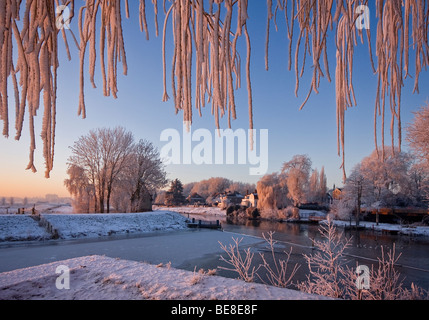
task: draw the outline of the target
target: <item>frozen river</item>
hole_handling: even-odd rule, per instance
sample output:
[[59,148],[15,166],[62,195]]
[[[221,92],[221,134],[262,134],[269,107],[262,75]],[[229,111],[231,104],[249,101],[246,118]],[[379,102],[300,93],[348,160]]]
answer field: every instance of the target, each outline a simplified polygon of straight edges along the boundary
[[[38,242],[0,244],[0,272],[33,266],[76,257],[91,255],[105,255],[110,257],[147,262],[153,264],[166,263],[171,262],[172,267],[181,267],[189,265],[193,270],[195,266],[190,263],[199,259],[203,259],[207,256],[219,257],[221,250],[219,243],[228,244],[232,242],[231,233],[202,229],[191,229],[183,231],[163,232],[135,235],[113,236],[97,239],[73,240],[54,240]],[[259,239],[250,236],[243,239],[242,246],[253,245],[263,242]]]
[[[91,255],[105,255],[110,257],[147,262],[153,264],[166,263],[171,262],[172,267],[189,270],[210,269],[228,265],[219,260],[221,255],[227,256],[220,247],[219,241],[226,245],[232,242],[232,238],[242,238],[241,248],[251,247],[255,254],[254,263],[258,264],[259,252],[266,252],[266,244],[262,237],[263,232],[275,231],[274,237],[279,243],[275,250],[279,252],[292,250],[290,265],[299,264],[301,266],[294,280],[303,281],[308,271],[302,254],[309,254],[313,253],[312,240],[320,238],[320,234],[316,225],[250,221],[246,225],[229,224],[223,219],[222,224],[224,231],[201,229],[192,229],[181,231],[152,233],[136,235],[112,236],[98,239],[74,240],[54,240],[50,241],[6,244],[0,245],[0,272],[8,271],[76,257]],[[401,275],[405,277],[404,284],[408,287],[410,283],[414,282],[424,289],[429,289],[429,242],[427,238],[417,237],[384,235],[370,231],[358,231],[360,232],[344,233],[344,237],[352,237],[351,246],[346,252],[347,258],[351,265],[362,264],[369,266],[376,263],[383,247],[385,253],[395,245],[396,251],[401,256],[398,262]],[[218,270],[218,275],[230,277],[237,277],[236,273],[224,270]],[[211,218],[215,220],[220,218]]]

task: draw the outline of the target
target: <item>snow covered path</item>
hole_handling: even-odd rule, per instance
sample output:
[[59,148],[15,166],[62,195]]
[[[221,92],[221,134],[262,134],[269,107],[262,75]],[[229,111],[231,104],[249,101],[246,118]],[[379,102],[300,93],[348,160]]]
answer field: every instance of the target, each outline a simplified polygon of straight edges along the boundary
[[[171,299],[180,300],[279,300],[304,300],[327,299],[324,297],[311,295],[294,290],[285,289],[254,283],[249,283],[239,280],[209,275],[205,273],[194,272],[175,269],[165,265],[157,266],[135,261],[123,260],[95,255],[60,261],[33,267],[0,273],[0,299],[15,299],[24,300],[33,299],[122,300],[151,299],[167,300]],[[57,289],[56,282],[61,273],[56,273],[56,268],[61,265],[70,269],[69,277],[70,289]]]

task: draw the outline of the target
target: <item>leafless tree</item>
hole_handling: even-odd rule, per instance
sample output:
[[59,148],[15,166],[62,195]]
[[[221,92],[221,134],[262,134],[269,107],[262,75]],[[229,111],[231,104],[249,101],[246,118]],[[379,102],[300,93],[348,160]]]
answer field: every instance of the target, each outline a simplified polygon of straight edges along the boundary
[[110,200],[113,188],[116,181],[132,151],[133,143],[133,134],[120,127],[112,129],[108,128],[103,128],[90,131],[88,135],[82,136],[70,147],[72,154],[68,160],[69,168],[73,166],[79,167],[83,169],[87,180],[88,185],[93,185],[95,189],[95,200],[98,204],[95,209],[96,212],[102,213],[106,210],[108,214],[110,211]]
[[146,140],[141,140],[135,145],[122,175],[126,182],[127,188],[128,198],[130,202],[130,208],[131,212],[138,212],[143,210],[142,207],[148,196],[155,194],[156,190],[165,186],[167,182],[164,166],[160,158],[159,152],[153,144]]
[[71,148],[72,154],[69,158],[69,166],[68,173],[70,178],[65,180],[65,184],[71,194],[76,196],[78,202],[89,201],[85,207],[89,208],[89,203],[94,203],[94,211],[103,213],[105,208],[109,214],[112,200],[116,210],[130,211],[134,212],[143,211],[143,203],[146,203],[144,211],[151,210],[147,203],[151,204],[152,196],[158,188],[162,188],[167,182],[165,171],[158,152],[151,142],[144,140],[134,143],[133,134],[120,127],[112,129],[104,128],[90,131],[88,135],[80,137]]

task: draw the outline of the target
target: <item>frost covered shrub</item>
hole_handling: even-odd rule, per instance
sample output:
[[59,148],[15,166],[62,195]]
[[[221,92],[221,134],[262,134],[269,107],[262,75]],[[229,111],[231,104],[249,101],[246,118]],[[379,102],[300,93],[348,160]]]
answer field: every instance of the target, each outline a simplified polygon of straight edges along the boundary
[[337,200],[333,202],[334,203],[330,206],[330,210],[329,213],[334,216],[335,220],[348,220],[350,217],[352,213],[352,207],[351,209],[347,201],[341,200]]
[[277,209],[267,208],[259,209],[261,218],[270,220],[277,219],[278,219],[278,211]]
[[343,240],[332,223],[329,222],[320,226],[320,232],[324,240],[320,241],[315,241],[316,252],[309,255],[303,254],[309,269],[309,274],[306,281],[298,283],[299,290],[309,293],[321,295],[336,298],[358,300],[396,300],[419,299],[429,299],[429,295],[427,291],[420,288],[413,283],[410,289],[404,288],[403,283],[404,278],[400,274],[396,267],[400,254],[396,256],[395,247],[386,254],[382,251],[381,257],[378,258],[378,267],[373,266],[369,272],[368,277],[369,288],[359,288],[357,284],[358,275],[355,268],[347,267],[344,252],[349,247],[350,239]]

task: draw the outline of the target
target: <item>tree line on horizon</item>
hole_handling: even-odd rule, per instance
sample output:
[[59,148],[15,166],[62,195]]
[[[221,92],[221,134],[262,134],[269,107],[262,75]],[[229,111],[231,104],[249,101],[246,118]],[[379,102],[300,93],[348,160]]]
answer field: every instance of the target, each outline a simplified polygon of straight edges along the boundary
[[[74,199],[75,212],[110,212],[112,205],[115,211],[126,212],[151,211],[151,203],[170,203],[175,206],[185,203],[184,199],[191,194],[198,194],[204,198],[208,204],[212,204],[216,195],[227,191],[245,194],[256,191],[258,195],[258,207],[265,218],[276,218],[285,214],[284,209],[307,203],[326,204],[328,195],[327,180],[323,167],[319,170],[312,167],[311,159],[306,155],[294,155],[291,160],[284,162],[280,171],[265,175],[255,184],[233,181],[224,177],[215,177],[183,185],[179,179],[171,181],[169,192],[162,191],[169,183],[165,169],[157,149],[152,143],[146,140],[134,141],[133,134],[120,127],[111,129],[105,128],[93,130],[78,139],[70,148],[72,153],[68,160],[68,178],[63,182]],[[362,206],[371,207],[426,207],[429,196],[429,104],[416,111],[414,120],[407,128],[407,138],[411,152],[405,152],[396,148],[382,147],[378,148],[354,167],[344,184],[341,200],[334,203],[330,210],[339,218],[349,216],[352,212],[359,213]]]

